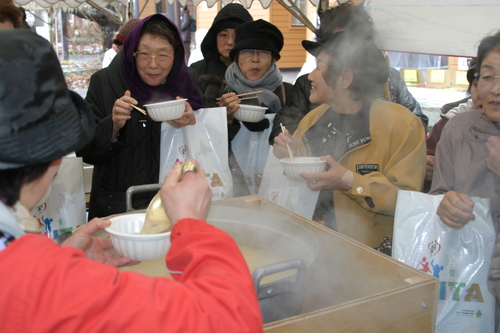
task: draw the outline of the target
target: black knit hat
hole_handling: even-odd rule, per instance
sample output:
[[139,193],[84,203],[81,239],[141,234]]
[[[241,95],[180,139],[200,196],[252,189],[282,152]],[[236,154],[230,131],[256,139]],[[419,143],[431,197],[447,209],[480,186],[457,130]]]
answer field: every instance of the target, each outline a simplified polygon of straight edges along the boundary
[[89,106],[79,95],[68,90],[58,59],[51,45],[43,38],[29,30],[22,29],[0,30],[0,170],[10,169],[51,162],[83,147],[92,139],[95,128],[94,118]]
[[284,37],[280,30],[274,25],[264,20],[260,19],[258,20],[244,23],[236,27],[236,34],[235,45],[229,55],[234,59],[238,51],[245,49],[255,49],[272,51],[273,55],[276,60],[280,60],[280,55],[279,53],[283,47],[284,43]]

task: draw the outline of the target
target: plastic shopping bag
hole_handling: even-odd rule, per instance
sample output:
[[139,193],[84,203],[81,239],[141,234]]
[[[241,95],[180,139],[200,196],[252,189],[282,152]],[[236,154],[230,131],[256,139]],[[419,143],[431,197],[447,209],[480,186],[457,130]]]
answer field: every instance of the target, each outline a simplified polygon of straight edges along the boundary
[[78,227],[86,223],[86,207],[84,186],[83,173],[83,163],[81,157],[71,156],[67,156],[62,159],[60,167],[56,176],[52,182],[49,194],[44,202],[33,209],[31,213],[45,228],[45,232],[49,237],[56,238],[59,234],[75,230]]
[[244,175],[250,194],[258,193],[258,189],[262,178],[262,174],[264,169],[270,146],[268,140],[270,135],[275,114],[265,114],[264,117],[269,120],[270,124],[269,128],[261,132],[253,132],[248,130],[243,124],[237,134],[233,139],[231,143],[233,152],[238,163]]
[[442,222],[436,212],[443,195],[431,195],[418,192],[400,190],[398,196],[395,217],[393,245],[393,257],[409,265],[438,278],[440,284],[436,325],[436,332],[494,332],[495,300],[489,291],[487,285],[487,277],[493,248],[495,241],[495,233],[489,210],[489,199],[472,198],[475,203],[474,212],[476,219],[468,223],[460,229],[451,228]]
[[283,168],[278,158],[274,156],[272,146],[269,150],[263,173],[262,180],[259,189],[259,195],[273,202],[306,218],[311,219],[313,215],[319,195],[319,191],[314,191],[308,188],[306,181],[294,181],[290,180],[285,176]]
[[228,144],[226,112],[226,107],[220,107],[218,108],[208,108],[195,111],[197,121],[195,125],[182,127],[178,129],[165,122],[162,123],[160,153],[160,180],[162,183],[166,176],[175,164],[180,164],[191,158],[197,159],[204,170],[208,181],[213,192],[212,200],[218,200],[232,197],[233,189],[233,184],[228,162]]

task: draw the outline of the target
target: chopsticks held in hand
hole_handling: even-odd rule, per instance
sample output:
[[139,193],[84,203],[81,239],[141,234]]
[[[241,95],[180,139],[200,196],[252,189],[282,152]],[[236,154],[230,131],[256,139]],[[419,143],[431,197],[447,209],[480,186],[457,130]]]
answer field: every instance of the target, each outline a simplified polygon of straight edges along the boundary
[[147,115],[146,111],[130,103],[128,104],[130,105],[135,109],[145,115]]
[[[246,93],[235,95],[238,97],[245,96],[249,95],[262,93],[264,91],[256,91],[252,92]],[[258,96],[250,96],[252,97],[240,98],[240,100],[244,100],[258,98]],[[218,101],[222,98],[218,98],[216,100]]]
[[[290,156],[291,161],[294,162],[294,157],[291,149],[288,143],[286,143],[287,148]],[[285,126],[282,125],[282,123],[280,123],[280,126],[283,133],[284,133],[286,129]]]

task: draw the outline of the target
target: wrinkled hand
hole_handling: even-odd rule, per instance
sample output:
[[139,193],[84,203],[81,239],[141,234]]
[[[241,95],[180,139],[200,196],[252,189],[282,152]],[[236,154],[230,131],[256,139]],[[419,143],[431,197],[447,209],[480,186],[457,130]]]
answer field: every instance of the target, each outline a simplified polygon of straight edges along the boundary
[[120,256],[120,255],[104,251],[104,249],[113,248],[111,239],[105,238],[92,237],[92,235],[99,230],[103,230],[111,224],[111,222],[97,218],[91,219],[91,221],[77,229],[61,246],[69,246],[77,248],[85,252],[87,258],[113,266],[119,267],[138,264],[138,261],[133,261],[129,258]]
[[433,176],[434,164],[435,156],[429,155],[427,155],[426,160],[426,170],[425,181],[432,181]]
[[277,158],[281,158],[288,157],[290,156],[288,151],[287,144],[289,145],[290,149],[295,156],[296,153],[297,145],[296,141],[288,131],[289,130],[285,130],[285,131],[281,133],[277,136],[275,137],[273,147],[273,153]]
[[330,169],[323,173],[315,174],[311,174],[303,172],[300,173],[300,176],[307,180],[308,187],[312,190],[334,189],[349,190],[351,187],[351,185],[346,183],[342,180],[345,174],[350,171],[339,163],[333,159],[333,157],[329,155],[320,157],[321,160],[325,160],[330,167]]
[[231,92],[226,94],[222,95],[220,100],[217,104],[222,107],[226,107],[227,113],[227,119],[230,124],[235,120],[234,115],[239,108],[239,104],[242,102],[235,92]]
[[473,213],[474,203],[471,198],[467,195],[462,193],[458,193],[453,191],[448,191],[444,196],[437,210],[437,213],[443,222],[447,225],[454,228],[460,228],[470,221],[475,219],[475,215]]
[[131,104],[137,105],[138,101],[131,97],[131,94],[129,90],[127,90],[122,97],[116,100],[113,106],[112,112],[113,130],[113,139],[118,132],[125,124],[127,120],[131,118],[130,114],[132,110]]
[[212,191],[205,177],[205,173],[203,169],[199,167],[199,163],[193,159],[192,162],[197,166],[197,172],[186,172],[182,180],[179,182],[182,166],[177,164],[167,176],[161,190],[161,197],[164,209],[173,226],[178,221],[185,218],[189,218],[206,220],[210,206],[212,195]]
[[[196,124],[196,117],[192,108],[190,104],[186,100],[185,105],[185,110],[182,116],[178,119],[173,120],[169,121],[169,122],[173,127],[178,128]],[[182,97],[177,96],[176,99],[182,99]]]
[[500,175],[500,137],[496,136],[491,136],[485,145],[485,149],[488,154],[487,161],[486,159],[488,169],[497,175]]

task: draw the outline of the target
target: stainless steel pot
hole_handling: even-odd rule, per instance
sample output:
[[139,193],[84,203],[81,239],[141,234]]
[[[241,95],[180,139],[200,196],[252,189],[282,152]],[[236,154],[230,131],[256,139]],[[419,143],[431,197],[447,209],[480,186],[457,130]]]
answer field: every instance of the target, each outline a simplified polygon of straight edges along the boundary
[[[271,253],[277,253],[282,260],[258,267],[252,273],[255,287],[264,321],[267,323],[298,315],[301,309],[304,297],[306,283],[313,270],[313,265],[319,253],[319,245],[317,239],[306,229],[297,224],[277,216],[261,212],[237,208],[217,206],[211,206],[209,217],[207,222],[229,233],[241,248],[249,246]],[[277,279],[273,279],[273,275],[278,276],[287,276]],[[271,281],[263,283],[264,278]]]
[[[315,262],[319,252],[319,245],[317,239],[305,228],[293,222],[271,214],[239,208],[211,205],[207,222],[225,231],[235,239],[247,261],[252,272],[252,277],[263,317],[264,323],[268,323],[294,316],[300,313],[304,298],[307,281],[313,272]],[[132,211],[132,195],[136,193],[159,190],[161,184],[151,184],[130,187],[126,194],[127,211]],[[247,249],[257,249],[262,255],[262,265],[258,262],[253,266],[249,263]],[[274,260],[272,255],[276,255]]]

